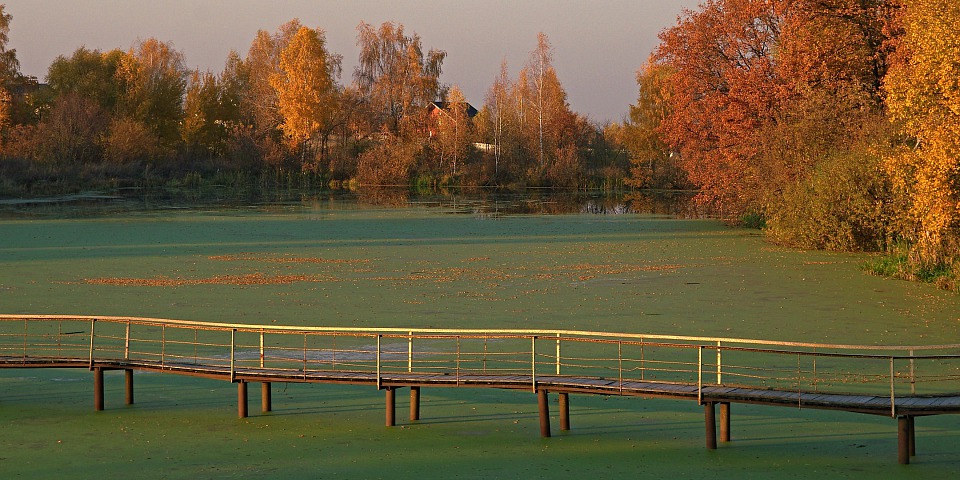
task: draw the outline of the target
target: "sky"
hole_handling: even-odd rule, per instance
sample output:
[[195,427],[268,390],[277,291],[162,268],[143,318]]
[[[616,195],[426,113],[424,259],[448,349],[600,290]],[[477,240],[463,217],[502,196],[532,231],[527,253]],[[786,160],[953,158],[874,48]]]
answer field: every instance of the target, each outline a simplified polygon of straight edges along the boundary
[[638,95],[635,74],[658,43],[657,33],[675,24],[684,9],[694,9],[702,0],[506,0],[390,0],[263,0],[0,0],[13,17],[8,47],[16,49],[22,73],[43,80],[50,64],[60,55],[68,56],[80,46],[99,50],[128,49],[139,39],[155,38],[170,42],[184,54],[188,67],[220,72],[231,49],[245,56],[258,30],[276,31],[280,25],[296,17],[306,26],[325,30],[329,51],[343,55],[343,83],[350,84],[360,51],[356,44],[356,26],[362,21],[375,26],[387,21],[402,24],[408,34],[419,33],[425,50],[433,48],[447,51],[441,82],[460,87],[469,102],[479,107],[506,59],[511,78],[516,76],[536,46],[538,31],[546,33],[554,49],[554,67],[566,91],[571,108],[598,123],[621,121]]

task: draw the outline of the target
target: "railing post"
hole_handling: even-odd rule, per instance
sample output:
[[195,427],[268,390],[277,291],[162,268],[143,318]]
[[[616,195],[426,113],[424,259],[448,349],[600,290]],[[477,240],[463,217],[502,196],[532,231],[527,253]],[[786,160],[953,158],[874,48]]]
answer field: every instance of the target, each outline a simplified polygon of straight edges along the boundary
[[531,336],[531,370],[532,388],[534,392],[537,392],[536,383],[536,342],[537,336]]
[[643,380],[645,379],[645,368],[646,370],[645,361],[645,357],[644,342],[642,337],[639,339],[640,343],[640,373],[641,375],[640,379]]
[[812,382],[814,391],[818,391],[818,387],[817,366],[817,352],[816,348],[813,349],[812,364]]
[[910,376],[911,394],[916,394],[916,389],[915,384],[916,386],[915,375],[915,362],[913,358],[914,356],[914,350],[910,349],[909,352],[909,356],[911,357],[910,362]]
[[891,411],[891,417],[896,417],[895,398],[895,386],[894,377],[895,373],[894,364],[894,358],[892,355],[890,358],[890,389]]
[[722,384],[722,371],[721,364],[722,366],[721,357],[721,342],[717,340],[717,346],[716,359],[717,363],[716,368],[717,381],[715,382],[719,385]]
[[801,355],[798,351],[797,356],[797,392],[798,394],[797,398],[798,404],[798,409],[802,407],[802,364],[801,366],[802,359]]
[[557,337],[556,344],[556,374],[559,375],[561,374],[561,334],[557,332],[556,337]]
[[381,334],[377,334],[376,337],[376,386],[378,390],[381,389]]
[[617,342],[618,346],[618,378],[619,392],[622,396],[623,392],[623,375],[622,344],[622,340],[619,338]]
[[[302,368],[304,379],[307,375],[307,335],[306,331],[303,335],[303,349]],[[335,370],[336,352],[334,345],[333,353],[333,357],[331,367],[332,370]]]
[[703,349],[703,345],[698,345],[698,386],[697,390],[698,394],[698,404],[703,404],[702,387],[702,383]]
[[412,373],[413,369],[413,333],[412,331],[408,333],[408,373]]
[[89,368],[92,370],[94,367],[94,349],[95,329],[96,319],[91,319],[90,339],[89,356]]
[[235,381],[235,344],[236,328],[232,329],[231,330],[230,358],[230,381],[233,382]]
[[260,368],[264,368],[265,364],[265,360],[264,337],[264,331],[261,329],[259,337],[259,352]]
[[166,325],[161,326],[161,356],[160,360],[161,366],[165,366],[165,349],[166,345],[165,340],[165,329]]
[[125,331],[125,340],[124,359],[129,360],[130,341],[131,325],[130,321],[127,320]]

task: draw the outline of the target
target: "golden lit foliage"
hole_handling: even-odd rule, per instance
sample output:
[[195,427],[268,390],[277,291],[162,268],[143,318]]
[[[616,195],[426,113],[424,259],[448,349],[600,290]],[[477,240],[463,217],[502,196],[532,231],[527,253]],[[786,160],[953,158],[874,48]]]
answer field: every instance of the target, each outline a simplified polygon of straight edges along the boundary
[[270,82],[277,92],[277,106],[284,122],[279,126],[292,144],[301,146],[319,132],[328,128],[335,114],[337,88],[335,80],[340,71],[340,60],[338,56],[330,55],[326,49],[324,31],[301,27],[280,54],[279,72],[270,77]]
[[903,23],[905,34],[884,84],[888,108],[894,120],[900,122],[909,140],[896,155],[888,157],[886,167],[900,193],[906,196],[910,204],[908,237],[915,242],[913,255],[919,264],[949,263],[956,259],[960,245],[960,28],[960,4],[952,0],[913,0],[905,4]]
[[371,25],[362,22],[357,26],[360,58],[354,74],[359,90],[377,118],[377,123],[384,125],[393,134],[400,134],[402,130],[417,130],[428,103],[442,97],[443,89],[439,80],[446,51],[432,49],[424,54],[419,35],[406,36],[403,25],[385,22],[377,30]]
[[548,38],[544,33],[539,32],[537,46],[530,54],[529,60],[520,77],[529,84],[521,86],[527,98],[523,99],[529,107],[525,112],[528,116],[524,123],[532,124],[536,133],[531,142],[537,145],[530,150],[537,152],[539,167],[543,168],[548,157],[560,147],[564,116],[569,110],[566,99],[566,93],[562,87],[553,66],[553,50]]
[[669,84],[671,72],[670,66],[648,63],[637,72],[637,80],[639,91],[636,104],[630,106],[629,122],[624,123],[623,142],[630,153],[631,169],[627,184],[640,188],[654,188],[675,187],[682,183],[681,175],[676,167],[675,154],[662,138],[659,128],[670,112],[670,92]]
[[[459,167],[465,158],[469,144],[470,120],[467,110],[467,102],[459,87],[453,86],[449,91],[444,109],[435,113],[438,132],[438,141],[440,153],[440,171],[452,175],[457,175]],[[445,172],[445,165],[449,165],[449,172]]]

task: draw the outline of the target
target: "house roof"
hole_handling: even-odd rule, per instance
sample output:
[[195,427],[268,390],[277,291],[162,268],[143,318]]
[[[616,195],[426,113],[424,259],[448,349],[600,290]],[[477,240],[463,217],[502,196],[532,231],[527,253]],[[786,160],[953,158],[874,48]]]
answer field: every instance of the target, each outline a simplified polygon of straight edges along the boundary
[[[430,109],[439,109],[443,111],[448,111],[452,103],[450,102],[435,101],[431,103]],[[466,102],[464,102],[466,106],[466,113],[469,118],[473,118],[480,112],[470,104]]]

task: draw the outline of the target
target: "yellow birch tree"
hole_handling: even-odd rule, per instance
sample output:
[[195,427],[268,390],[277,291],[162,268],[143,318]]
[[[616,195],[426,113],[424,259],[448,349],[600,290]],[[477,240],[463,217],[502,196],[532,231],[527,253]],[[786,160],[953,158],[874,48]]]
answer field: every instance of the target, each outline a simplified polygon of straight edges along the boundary
[[[271,85],[277,90],[277,106],[283,121],[280,127],[293,146],[301,148],[302,158],[307,147],[307,142],[319,133],[328,131],[335,113],[337,91],[336,78],[340,71],[340,57],[329,54],[326,49],[324,32],[320,29],[314,30],[302,26],[280,54],[279,72],[270,78]],[[326,134],[320,151],[325,155]]]
[[960,248],[960,60],[960,4],[953,0],[913,0],[905,3],[903,22],[904,36],[885,81],[887,107],[893,119],[901,123],[903,133],[909,138],[898,153],[887,158],[884,165],[899,192],[906,198],[909,208],[906,236],[914,243],[910,259],[920,266],[946,265],[957,261]]

